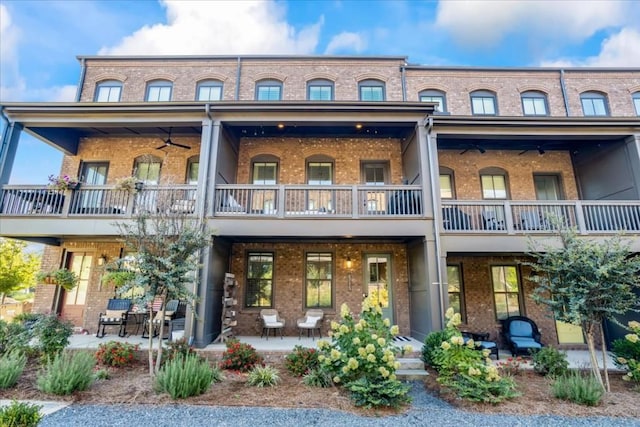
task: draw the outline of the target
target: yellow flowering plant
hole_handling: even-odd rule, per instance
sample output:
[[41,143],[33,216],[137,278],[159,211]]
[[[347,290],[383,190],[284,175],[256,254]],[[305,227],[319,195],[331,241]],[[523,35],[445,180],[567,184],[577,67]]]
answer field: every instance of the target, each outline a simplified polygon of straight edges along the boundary
[[399,366],[395,356],[406,351],[412,351],[412,348],[401,348],[395,345],[393,339],[399,332],[398,327],[382,317],[382,311],[379,306],[366,299],[363,304],[363,309],[357,321],[347,305],[343,304],[340,311],[341,315],[340,321],[332,322],[331,342],[322,340],[318,343],[320,367],[335,384],[340,384],[350,391],[355,404],[359,406],[372,407],[388,406],[397,407],[410,401],[408,394],[409,387],[397,380],[395,373]]
[[625,335],[624,339],[616,339],[612,344],[613,352],[615,356],[614,361],[618,367],[625,372],[623,380],[632,382],[637,384],[640,390],[640,322],[634,321],[630,321],[627,325],[630,332]]

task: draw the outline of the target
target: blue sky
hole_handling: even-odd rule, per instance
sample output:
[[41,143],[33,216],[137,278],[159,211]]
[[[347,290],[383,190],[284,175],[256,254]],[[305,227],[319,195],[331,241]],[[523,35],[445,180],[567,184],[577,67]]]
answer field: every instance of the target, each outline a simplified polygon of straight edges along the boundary
[[[80,71],[76,55],[111,54],[115,55],[212,54],[269,54],[398,55],[407,56],[410,63],[430,65],[508,66],[640,66],[640,0],[543,1],[420,1],[416,0],[372,1],[339,0],[241,1],[170,1],[166,0],[108,1],[0,0],[0,102],[27,101],[73,101]],[[41,142],[23,135],[10,182],[16,184],[45,184],[49,174],[58,174],[62,156]]]

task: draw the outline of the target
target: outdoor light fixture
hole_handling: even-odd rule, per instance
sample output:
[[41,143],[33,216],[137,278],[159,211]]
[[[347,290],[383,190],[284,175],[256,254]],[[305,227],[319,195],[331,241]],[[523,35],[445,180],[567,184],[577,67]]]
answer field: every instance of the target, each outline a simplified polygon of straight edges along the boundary
[[359,123],[355,125],[355,128],[358,129],[362,129],[363,125]]
[[107,255],[103,253],[103,255],[102,253],[98,259],[98,265],[100,266],[104,265],[107,261],[108,259]]
[[350,257],[347,257],[346,260],[346,267],[348,271],[348,277],[347,275],[348,281],[348,288],[350,292],[352,288],[352,286],[351,274],[353,263],[352,265],[352,261]]

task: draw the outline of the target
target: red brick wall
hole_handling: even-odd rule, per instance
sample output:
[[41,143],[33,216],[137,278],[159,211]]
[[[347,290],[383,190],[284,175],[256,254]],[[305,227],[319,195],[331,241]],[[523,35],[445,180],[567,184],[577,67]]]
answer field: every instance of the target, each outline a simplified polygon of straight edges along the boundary
[[[238,335],[254,335],[260,333],[260,326],[257,320],[259,309],[244,308],[246,256],[249,251],[268,251],[274,253],[274,278],[273,301],[274,307],[286,320],[285,335],[297,335],[296,320],[304,315],[304,257],[306,251],[328,251],[334,253],[334,307],[325,310],[325,318],[323,334],[328,330],[330,321],[339,316],[340,308],[343,303],[347,303],[351,310],[356,314],[360,312],[363,292],[362,257],[368,253],[391,253],[393,292],[393,301],[396,321],[402,334],[409,334],[409,320],[408,267],[405,245],[389,243],[371,244],[340,244],[311,242],[309,243],[235,243],[232,248],[231,271],[238,280],[238,326],[234,329]],[[348,256],[353,261],[352,286],[349,290],[345,261]]]

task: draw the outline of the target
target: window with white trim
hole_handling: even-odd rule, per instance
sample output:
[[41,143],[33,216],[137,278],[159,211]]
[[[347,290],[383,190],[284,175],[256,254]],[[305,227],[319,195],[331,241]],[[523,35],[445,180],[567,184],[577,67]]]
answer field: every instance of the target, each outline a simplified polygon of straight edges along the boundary
[[147,84],[146,96],[145,100],[149,102],[165,102],[171,100],[172,90],[172,82],[164,80],[155,80]]
[[546,116],[548,115],[546,94],[536,91],[528,91],[522,93],[521,97],[523,109],[523,114],[529,116]]
[[491,274],[496,318],[499,320],[512,316],[519,315],[522,313],[520,299],[520,289],[518,273],[516,266],[508,265],[495,265],[491,267]]
[[497,115],[497,103],[496,96],[493,92],[487,91],[476,91],[471,93],[472,115]]
[[120,81],[112,80],[109,80],[98,83],[96,89],[94,102],[119,102],[121,98],[122,88],[122,84]]

